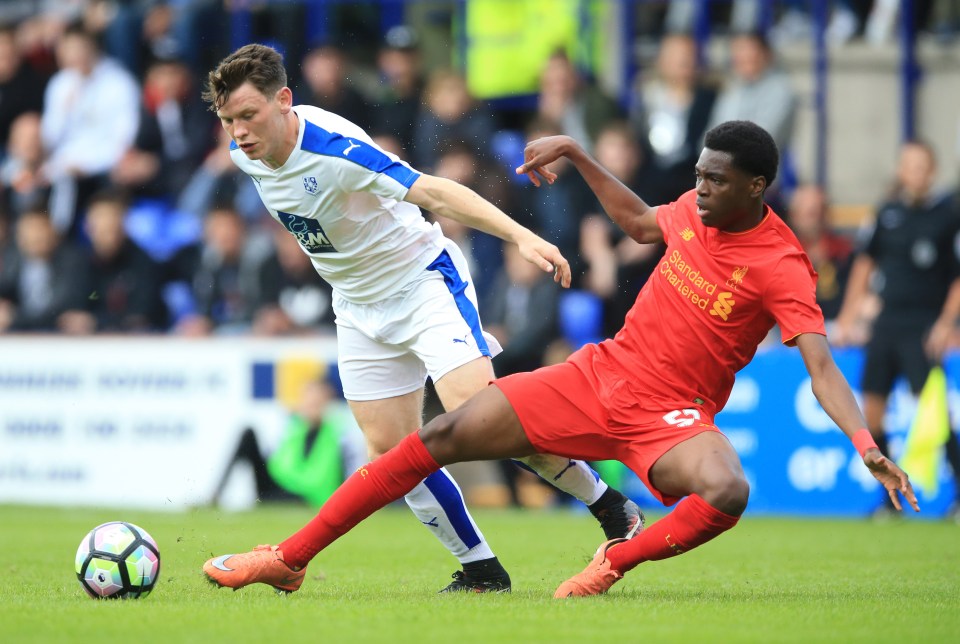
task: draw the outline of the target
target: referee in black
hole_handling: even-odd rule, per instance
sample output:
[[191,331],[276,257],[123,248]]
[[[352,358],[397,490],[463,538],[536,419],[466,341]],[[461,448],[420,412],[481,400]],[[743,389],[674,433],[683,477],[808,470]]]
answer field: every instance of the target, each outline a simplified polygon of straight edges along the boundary
[[[895,185],[890,197],[879,206],[872,226],[863,231],[859,250],[851,271],[844,302],[830,338],[837,345],[864,343],[868,335],[860,320],[871,291],[879,297],[880,307],[866,345],[866,356],[861,386],[864,398],[864,412],[868,427],[882,453],[889,454],[883,422],[888,396],[898,376],[905,376],[914,394],[919,394],[933,366],[940,364],[960,315],[960,210],[956,194],[938,194],[932,189],[936,173],[936,160],[932,148],[923,142],[913,141],[904,144],[900,152]],[[945,450],[953,471],[956,494],[947,517],[960,522],[960,445],[952,427]],[[876,510],[878,517],[893,509],[885,504]]]

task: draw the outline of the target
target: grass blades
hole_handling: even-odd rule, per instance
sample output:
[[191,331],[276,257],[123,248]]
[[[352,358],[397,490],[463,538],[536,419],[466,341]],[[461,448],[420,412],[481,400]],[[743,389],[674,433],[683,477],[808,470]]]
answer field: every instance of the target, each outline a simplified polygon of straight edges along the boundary
[[[551,597],[558,583],[584,567],[603,535],[588,513],[568,511],[477,511],[476,519],[514,580],[512,595],[436,595],[458,566],[439,544],[405,509],[394,506],[380,512],[317,557],[300,592],[281,597],[265,586],[234,591],[211,587],[200,573],[201,563],[212,555],[246,550],[259,543],[277,542],[309,520],[311,512],[299,507],[267,506],[234,515],[205,509],[182,514],[127,511],[0,506],[0,642],[275,642],[600,642],[615,641],[678,642],[950,642],[960,634],[960,526],[946,522],[786,519],[747,516],[734,530],[680,558],[642,564],[605,596],[558,602]],[[93,601],[84,594],[73,572],[73,558],[81,537],[96,524],[118,519],[140,524],[157,539],[162,555],[161,579],[152,595],[140,601]]]

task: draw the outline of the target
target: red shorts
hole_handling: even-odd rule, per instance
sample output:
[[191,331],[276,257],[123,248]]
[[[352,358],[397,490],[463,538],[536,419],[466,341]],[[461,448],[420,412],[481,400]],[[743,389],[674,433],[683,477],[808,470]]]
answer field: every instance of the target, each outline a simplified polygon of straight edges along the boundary
[[674,505],[680,498],[662,494],[649,481],[649,471],[656,461],[674,446],[704,431],[718,431],[711,417],[706,417],[701,409],[653,409],[644,407],[644,402],[628,383],[611,372],[604,379],[594,374],[586,374],[573,364],[567,362],[498,379],[494,383],[505,395],[516,413],[530,442],[539,452],[586,460],[618,460],[625,464],[639,477],[654,496],[667,506]]

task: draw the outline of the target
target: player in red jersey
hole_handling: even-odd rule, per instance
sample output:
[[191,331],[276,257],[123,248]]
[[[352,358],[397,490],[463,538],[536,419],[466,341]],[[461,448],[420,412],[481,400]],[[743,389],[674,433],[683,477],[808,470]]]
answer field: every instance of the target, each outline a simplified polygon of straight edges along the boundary
[[613,539],[602,544],[587,569],[560,585],[555,597],[602,594],[640,562],[677,556],[734,527],[747,504],[749,488],[736,452],[712,421],[729,396],[736,372],[750,361],[763,337],[778,323],[783,343],[800,348],[818,402],[857,448],[870,472],[884,485],[898,510],[900,493],[916,511],[920,509],[906,474],[876,449],[850,387],[834,362],[825,336],[823,317],[815,301],[816,275],[793,233],[763,201],[764,190],[775,179],[779,156],[771,136],[753,123],[733,120],[708,131],[696,169],[697,187],[671,204],[653,208],[614,178],[569,137],[550,137],[529,143],[521,168],[537,186],[556,177],[546,165],[564,155],[578,168],[614,222],[640,243],[667,242],[667,251],[615,338],[582,348],[562,364],[499,379],[458,409],[438,417],[348,479],[307,526],[279,545],[227,558],[217,583],[237,587],[255,582],[274,584],[304,573],[304,566],[321,550],[375,510],[402,495],[439,466],[461,461],[505,458],[544,452],[591,460],[614,459],[626,463],[665,505],[678,504],[673,511],[630,539]]

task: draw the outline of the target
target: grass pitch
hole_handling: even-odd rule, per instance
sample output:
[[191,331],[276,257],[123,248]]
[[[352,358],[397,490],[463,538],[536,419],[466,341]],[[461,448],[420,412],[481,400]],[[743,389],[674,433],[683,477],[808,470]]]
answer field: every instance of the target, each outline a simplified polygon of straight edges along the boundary
[[[394,506],[378,513],[315,559],[300,592],[282,598],[266,587],[252,587],[236,592],[209,586],[199,569],[210,555],[247,550],[258,543],[279,541],[312,516],[302,507],[264,507],[248,513],[228,514],[208,510],[179,514],[0,506],[0,642],[269,642],[279,644],[298,642],[552,642],[924,642],[960,642],[960,526],[943,522],[898,521],[882,524],[854,521],[746,517],[734,530],[679,558],[640,565],[605,596],[559,602],[551,598],[557,584],[583,567],[603,536],[590,515],[565,511],[478,511],[475,516],[514,579],[512,595],[437,596],[456,564],[407,511]],[[75,578],[72,561],[81,537],[96,524],[119,519],[142,525],[157,539],[163,559],[160,580],[152,595],[140,601],[95,601],[88,598]]]

